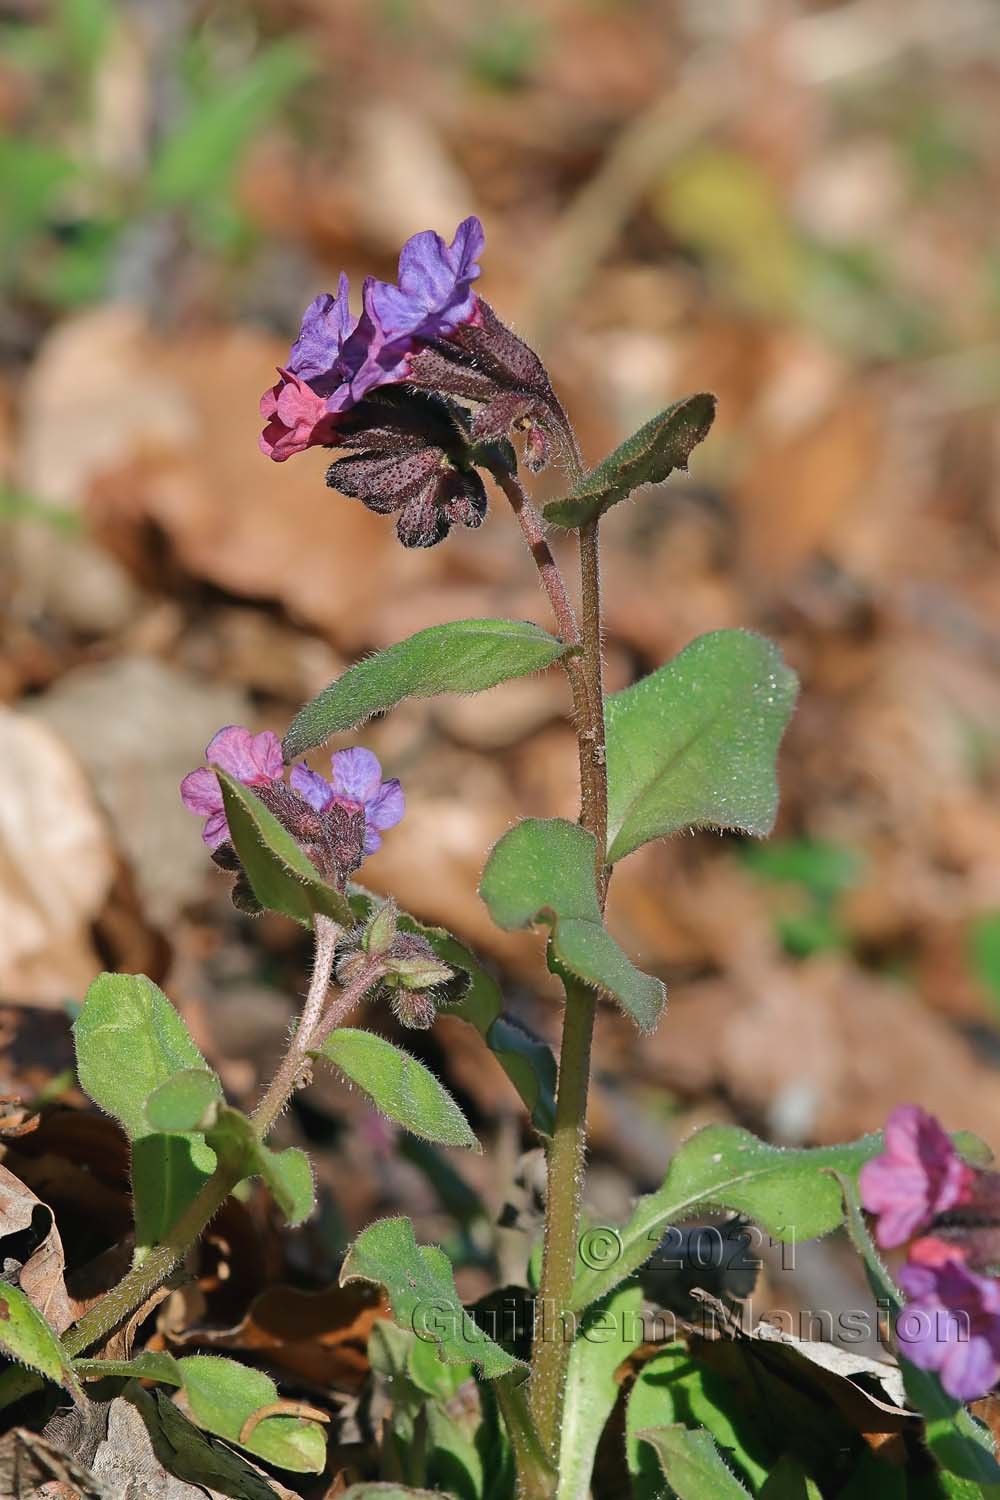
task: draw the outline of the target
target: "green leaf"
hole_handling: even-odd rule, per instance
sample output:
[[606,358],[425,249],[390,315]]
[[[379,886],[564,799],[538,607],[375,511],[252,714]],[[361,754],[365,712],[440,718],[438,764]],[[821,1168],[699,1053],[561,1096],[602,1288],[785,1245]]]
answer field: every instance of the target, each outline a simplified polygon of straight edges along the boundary
[[551,926],[550,952],[557,962],[587,984],[613,997],[643,1031],[654,1028],[666,998],[663,983],[637,970],[604,926],[595,883],[595,840],[588,831],[563,819],[527,819],[517,825],[497,843],[487,860],[479,890],[495,922],[504,929],[521,928],[542,920]]
[[410,1220],[400,1217],[378,1221],[363,1231],[348,1252],[339,1276],[341,1286],[358,1279],[384,1286],[397,1324],[438,1345],[440,1359],[447,1364],[476,1363],[489,1380],[523,1365],[507,1353],[476,1325],[460,1303],[448,1257],[437,1247],[417,1246]]
[[564,644],[531,622],[499,619],[472,619],[432,626],[352,666],[297,714],[282,744],[286,759],[292,760],[333,735],[359,726],[375,715],[410,697],[427,697],[445,693],[476,693],[505,681],[547,668],[568,650]]
[[691,1428],[704,1428],[724,1453],[737,1476],[756,1491],[765,1476],[768,1453],[761,1424],[744,1405],[732,1384],[720,1373],[696,1361],[683,1343],[672,1343],[642,1365],[629,1396],[626,1411],[626,1459],[633,1478],[633,1500],[652,1500],[663,1492],[662,1478],[643,1442],[643,1430],[679,1422]]
[[160,1242],[215,1168],[215,1156],[199,1133],[165,1134],[152,1128],[146,1116],[146,1102],[156,1089],[182,1071],[199,1070],[214,1078],[174,1007],[164,993],[145,976],[103,974],[91,984],[73,1029],[80,1085],[99,1106],[119,1121],[132,1143],[132,1173],[137,1247],[141,1250]]
[[[534,1128],[544,1136],[550,1136],[553,1127],[556,1074],[555,1058],[547,1044],[531,1036],[503,1015],[503,998],[499,986],[468,949],[443,928],[423,925],[408,915],[400,914],[399,929],[424,936],[440,959],[464,977],[464,993],[455,1001],[449,1001],[446,1013],[462,1019],[476,1028],[507,1074],[529,1112]],[[374,898],[360,888],[352,888],[351,903],[358,921],[364,922],[371,913]]]
[[320,1055],[332,1063],[373,1102],[380,1112],[423,1139],[449,1145],[482,1150],[456,1101],[431,1072],[419,1061],[381,1036],[360,1030],[342,1028],[333,1032],[323,1045]]
[[276,1153],[260,1141],[250,1120],[240,1112],[227,1106],[219,1109],[215,1120],[206,1130],[206,1138],[221,1159],[245,1176],[260,1175],[267,1185],[287,1222],[293,1227],[303,1222],[312,1211],[315,1200],[315,1188],[309,1159],[301,1149],[290,1147]]
[[600,1437],[621,1391],[615,1376],[616,1370],[642,1340],[642,1291],[636,1283],[621,1288],[585,1312],[570,1353],[560,1439],[559,1480],[555,1500],[589,1500],[594,1461]]
[[[983,1495],[1000,1497],[1000,1468],[990,1433],[963,1405],[945,1392],[936,1374],[920,1369],[905,1358],[901,1347],[897,1346],[897,1356],[908,1400],[925,1417],[927,1445],[942,1468],[981,1487]],[[836,1180],[842,1199],[848,1233],[864,1265],[868,1280],[876,1299],[890,1310],[894,1322],[903,1305],[903,1299],[874,1246],[862,1213],[855,1176],[837,1171]]]
[[203,1130],[214,1119],[214,1106],[222,1097],[222,1087],[217,1075],[203,1068],[188,1068],[177,1073],[153,1091],[146,1103],[146,1118],[152,1130],[171,1133]]
[[709,1433],[703,1430],[692,1431],[681,1424],[643,1430],[637,1436],[654,1448],[668,1483],[679,1500],[745,1500],[748,1492],[724,1463]]
[[128,1360],[104,1360],[96,1358],[79,1358],[74,1361],[74,1368],[81,1377],[91,1379],[112,1377],[154,1380],[176,1386],[183,1386],[183,1375],[180,1363],[169,1352],[145,1351]]
[[970,931],[968,951],[974,973],[989,997],[995,1013],[1000,1015],[1000,911],[985,912],[975,920]]
[[231,838],[259,902],[266,908],[281,912],[309,928],[315,914],[325,915],[343,928],[351,928],[354,919],[347,898],[325,882],[293,837],[254,793],[218,767],[213,767],[220,783]]
[[159,151],[147,182],[147,191],[154,204],[170,206],[208,204],[227,189],[239,165],[240,158],[254,136],[293,91],[298,88],[314,69],[314,61],[296,39],[270,46],[243,67],[238,78],[218,82],[179,127],[173,131]]
[[729,1210],[746,1214],[777,1239],[792,1243],[824,1235],[840,1225],[843,1219],[842,1195],[831,1172],[840,1172],[853,1179],[863,1164],[882,1149],[882,1137],[875,1133],[850,1144],[806,1149],[789,1149],[770,1146],[742,1128],[718,1125],[702,1128],[681,1145],[672,1160],[662,1187],[639,1200],[631,1218],[619,1231],[621,1251],[615,1262],[597,1270],[585,1270],[578,1276],[573,1298],[574,1309],[583,1309],[635,1271],[652,1255],[668,1226],[707,1209]]
[[124,1388],[123,1397],[139,1411],[156,1452],[162,1454],[171,1474],[211,1494],[220,1494],[244,1500],[274,1500],[274,1488],[257,1467],[246,1460],[230,1446],[200,1430],[162,1390],[149,1391],[133,1383]]
[[610,696],[606,706],[609,844],[609,861],[613,863],[645,843],[689,827],[735,828],[761,837],[771,831],[777,810],[776,751],[797,697],[797,680],[772,642],[746,631],[728,630],[700,636],[667,665],[632,686]]
[[715,417],[716,399],[712,394],[702,393],[681,399],[652,418],[579,482],[565,499],[547,504],[543,512],[545,519],[562,527],[576,528],[598,519],[604,512],[642,486],[662,482],[674,468],[685,469],[692,450],[707,436]]
[[285,1469],[303,1473],[318,1473],[323,1470],[326,1458],[326,1436],[317,1422],[290,1415],[265,1416],[242,1442],[240,1435],[250,1416],[280,1400],[273,1380],[261,1372],[228,1359],[212,1356],[193,1356],[179,1360],[189,1410],[192,1417],[200,1426],[268,1462]]
[[765,1482],[759,1491],[758,1500],[824,1500],[819,1487],[806,1473],[799,1462],[787,1453],[778,1462],[768,1475]]
[[48,1380],[65,1388],[77,1399],[81,1396],[80,1386],[71,1362],[56,1333],[38,1309],[20,1288],[7,1282],[0,1282],[0,1352],[16,1363],[36,1371]]

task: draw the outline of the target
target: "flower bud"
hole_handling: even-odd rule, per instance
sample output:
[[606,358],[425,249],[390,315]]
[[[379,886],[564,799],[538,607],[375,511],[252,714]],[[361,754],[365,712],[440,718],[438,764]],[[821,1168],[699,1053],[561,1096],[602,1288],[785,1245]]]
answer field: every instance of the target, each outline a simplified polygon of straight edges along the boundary
[[453,971],[430,954],[427,958],[422,956],[398,958],[389,957],[385,961],[386,974],[385,981],[390,989],[418,990],[426,987],[445,983],[453,977]]
[[362,973],[366,967],[368,962],[366,955],[362,952],[355,950],[346,953],[338,959],[336,968],[337,980],[342,987],[346,987],[353,983]]
[[392,1005],[393,1012],[400,1024],[411,1029],[425,1030],[430,1028],[436,1018],[436,1008],[433,998],[425,992],[406,989],[399,989],[393,994]]
[[379,907],[369,920],[361,935],[361,947],[367,953],[374,956],[381,956],[388,953],[396,938],[398,913],[394,902],[389,900]]

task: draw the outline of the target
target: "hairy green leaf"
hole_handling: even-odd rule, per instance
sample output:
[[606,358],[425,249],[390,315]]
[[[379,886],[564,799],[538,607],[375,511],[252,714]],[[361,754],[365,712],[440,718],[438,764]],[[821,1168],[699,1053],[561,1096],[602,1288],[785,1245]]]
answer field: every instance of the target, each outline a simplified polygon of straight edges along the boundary
[[349,928],[354,920],[346,897],[326,883],[293,837],[253,792],[218,767],[213,767],[220,782],[231,837],[257,899],[263,907],[280,912],[309,927],[315,914],[325,915],[342,927]]
[[653,1253],[668,1226],[710,1209],[727,1210],[744,1213],[777,1239],[791,1243],[825,1235],[843,1222],[841,1193],[832,1172],[854,1178],[862,1165],[882,1149],[882,1137],[877,1133],[845,1145],[803,1149],[778,1148],[764,1142],[742,1128],[718,1125],[699,1130],[680,1146],[672,1160],[662,1187],[638,1200],[631,1219],[619,1231],[621,1253],[613,1263],[596,1270],[586,1269],[578,1276],[573,1298],[574,1308],[582,1310],[640,1267]]
[[570,1353],[565,1390],[565,1401],[560,1436],[559,1477],[555,1500],[589,1500],[597,1446],[621,1390],[614,1373],[642,1340],[642,1291],[635,1283],[619,1288],[584,1314]]
[[540,920],[551,926],[550,951],[557,963],[592,987],[611,995],[643,1031],[654,1028],[666,998],[664,984],[638,970],[605,928],[596,889],[595,868],[596,845],[593,836],[578,825],[562,819],[527,819],[517,825],[497,843],[487,860],[479,890],[495,922],[505,930],[529,926]]
[[159,1243],[214,1169],[215,1157],[200,1133],[164,1133],[152,1127],[146,1115],[147,1100],[163,1084],[182,1071],[197,1070],[213,1077],[175,1008],[164,993],[145,976],[105,974],[92,982],[73,1028],[80,1085],[99,1106],[119,1121],[132,1143],[132,1173],[137,1247],[141,1249]]
[[680,1424],[643,1430],[637,1436],[654,1448],[666,1478],[677,1500],[746,1500],[748,1492],[723,1461],[710,1434],[703,1430],[694,1431]]
[[487,1380],[523,1366],[484,1333],[462,1306],[456,1290],[451,1266],[445,1253],[436,1247],[416,1245],[412,1223],[404,1217],[381,1220],[365,1229],[350,1248],[340,1273],[340,1285],[358,1279],[384,1286],[397,1324],[438,1345],[440,1359],[447,1364],[477,1363]]
[[262,1409],[274,1405],[279,1399],[277,1388],[272,1380],[262,1372],[226,1358],[199,1355],[178,1360],[191,1417],[202,1427],[268,1462],[285,1469],[303,1473],[320,1473],[324,1468],[326,1456],[326,1436],[318,1422],[291,1415],[271,1415],[263,1417],[242,1440],[241,1435],[249,1418]]
[[470,619],[430,627],[352,666],[298,713],[284,738],[283,750],[289,761],[336,734],[365,723],[369,718],[409,697],[427,697],[444,693],[476,693],[510,679],[547,668],[568,649],[564,644],[531,622],[496,619]]
[[[438,957],[461,975],[462,990],[458,998],[447,1003],[446,1013],[462,1019],[476,1028],[507,1074],[529,1112],[534,1128],[545,1137],[551,1135],[553,1125],[556,1064],[549,1045],[529,1034],[503,1014],[503,998],[498,984],[467,948],[443,928],[424,925],[402,913],[398,922],[401,930],[425,936]],[[351,891],[351,903],[358,921],[365,921],[371,913],[374,898],[360,888]]]
[[261,1142],[248,1118],[236,1109],[221,1107],[217,1112],[215,1120],[206,1130],[206,1138],[220,1158],[246,1177],[258,1175],[263,1179],[288,1223],[293,1227],[303,1222],[312,1211],[315,1199],[315,1189],[311,1166],[305,1152],[292,1146],[277,1153]]
[[82,1394],[71,1362],[57,1334],[39,1310],[18,1286],[0,1281],[0,1352],[14,1362],[37,1372],[50,1381],[63,1387],[77,1399]]
[[97,1358],[79,1358],[74,1361],[74,1370],[85,1379],[93,1379],[114,1377],[154,1380],[175,1386],[183,1385],[183,1376],[180,1364],[169,1352],[145,1351],[127,1360],[104,1360]]
[[797,697],[797,679],[772,643],[750,632],[728,629],[699,637],[667,665],[608,699],[606,706],[609,862],[615,862],[645,843],[691,826],[736,829],[762,837],[772,829],[777,808],[776,751]]
[[599,518],[604,512],[642,486],[662,481],[676,468],[686,468],[690,453],[707,435],[715,417],[716,397],[702,393],[681,399],[652,418],[624,442],[578,483],[566,498],[546,504],[543,513],[546,520],[565,528],[578,528]]
[[172,1133],[204,1130],[214,1117],[214,1107],[222,1097],[222,1087],[217,1075],[203,1068],[188,1068],[175,1074],[153,1091],[146,1103],[146,1118],[152,1130]]
[[353,1083],[369,1097],[379,1111],[419,1137],[443,1144],[481,1150],[479,1144],[455,1100],[434,1075],[418,1060],[382,1037],[362,1030],[342,1028],[333,1032],[324,1043],[319,1055],[331,1062]]

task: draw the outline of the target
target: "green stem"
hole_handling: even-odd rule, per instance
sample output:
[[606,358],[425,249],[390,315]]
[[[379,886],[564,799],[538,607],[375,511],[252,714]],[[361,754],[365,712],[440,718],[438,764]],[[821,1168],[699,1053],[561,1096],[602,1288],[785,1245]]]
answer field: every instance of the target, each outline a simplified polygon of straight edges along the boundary
[[307,1063],[307,1054],[312,1035],[320,1018],[331,980],[337,939],[341,930],[333,921],[317,912],[314,916],[314,957],[311,981],[302,1012],[285,1056],[252,1116],[255,1129],[259,1137],[263,1139],[295,1090]]
[[133,1266],[126,1276],[63,1337],[63,1345],[69,1354],[75,1357],[107,1336],[151,1295],[167,1278],[199,1237],[243,1175],[230,1165],[220,1163],[161,1244],[155,1246],[141,1262]]
[[556,1470],[542,1448],[528,1409],[524,1383],[515,1383],[517,1377],[507,1374],[494,1381],[492,1385],[516,1459],[519,1500],[547,1500],[552,1495],[557,1478]]
[[[567,1368],[575,1329],[571,1307],[579,1234],[587,1137],[586,1116],[591,1050],[597,999],[595,991],[565,976],[566,1002],[559,1068],[555,1123],[548,1164],[548,1196],[541,1277],[532,1356],[530,1410],[545,1453],[557,1464]],[[596,521],[580,530],[583,636],[582,668],[586,690],[586,722],[577,725],[581,764],[582,802],[580,822],[596,837],[596,882],[602,905],[606,893],[607,793],[603,704],[602,633],[598,534]]]

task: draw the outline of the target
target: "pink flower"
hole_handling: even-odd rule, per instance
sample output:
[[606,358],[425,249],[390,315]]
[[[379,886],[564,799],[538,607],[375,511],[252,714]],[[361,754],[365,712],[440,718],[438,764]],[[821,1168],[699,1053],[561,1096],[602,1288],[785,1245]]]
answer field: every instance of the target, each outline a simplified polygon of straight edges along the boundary
[[333,753],[331,760],[332,776],[330,782],[304,765],[296,765],[291,772],[290,784],[317,812],[324,812],[334,804],[351,811],[363,810],[365,817],[364,855],[372,854],[381,846],[381,833],[397,825],[405,813],[404,796],[398,779],[383,781],[380,762],[371,750],[355,747]]
[[[247,786],[266,786],[282,779],[284,767],[281,743],[270,730],[254,735],[243,726],[228,726],[217,733],[207,747],[206,758],[211,765],[216,765]],[[201,767],[188,774],[181,783],[181,797],[188,810],[206,819],[202,837],[212,851],[230,837],[218,778],[211,769]]]
[[956,1255],[931,1263],[907,1262],[897,1277],[909,1300],[896,1319],[896,1334],[902,1356],[921,1369],[936,1372],[945,1391],[957,1400],[970,1401],[986,1394],[1000,1377],[1000,1282],[974,1273]]
[[936,1217],[968,1198],[976,1172],[961,1158],[937,1119],[917,1106],[908,1104],[894,1110],[885,1126],[885,1152],[864,1165],[859,1176],[863,1208],[878,1217],[874,1236],[880,1247],[887,1249],[902,1245],[920,1230],[929,1226]]

